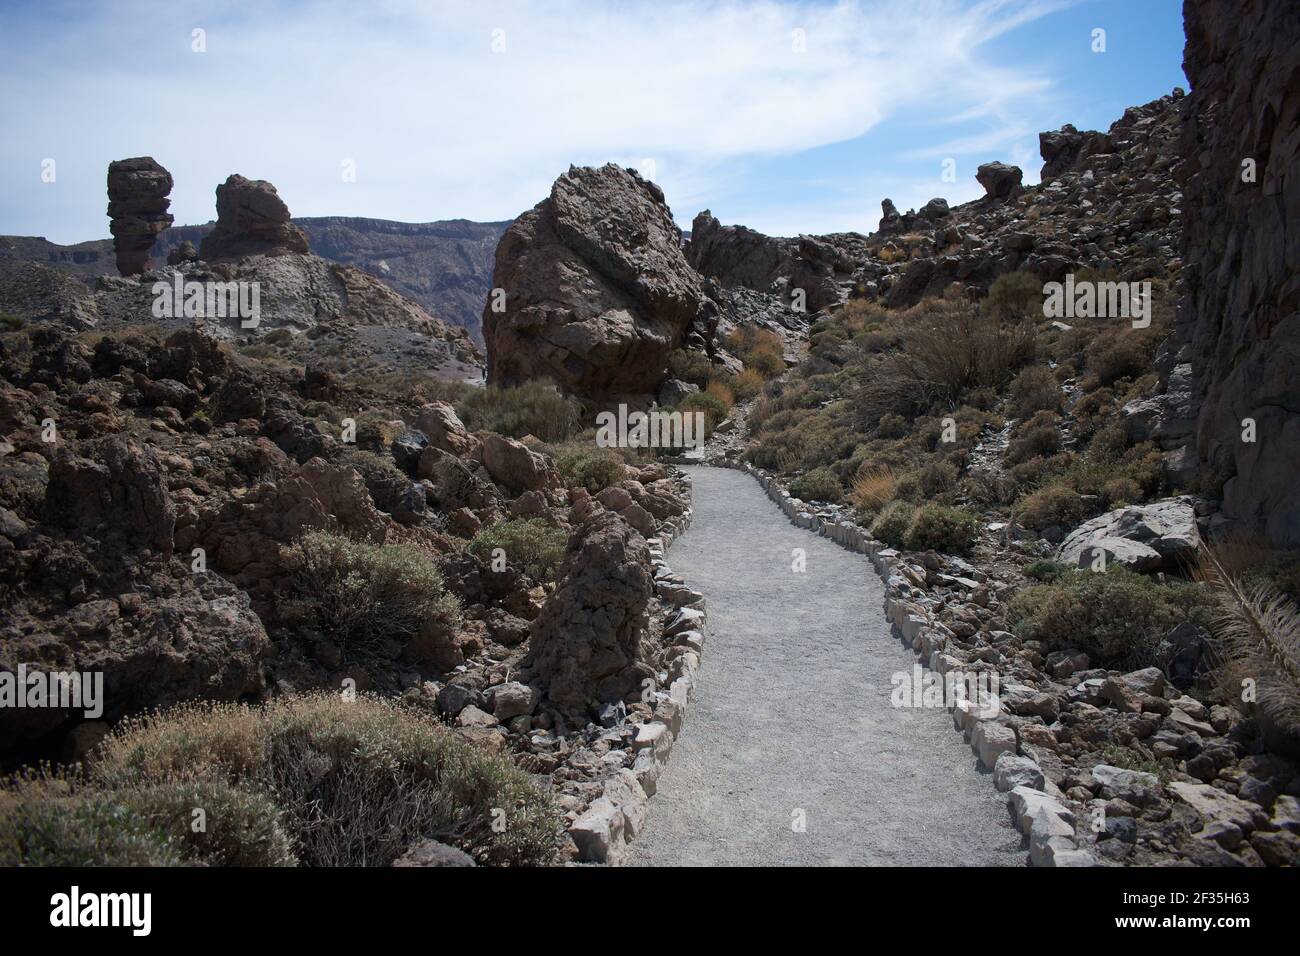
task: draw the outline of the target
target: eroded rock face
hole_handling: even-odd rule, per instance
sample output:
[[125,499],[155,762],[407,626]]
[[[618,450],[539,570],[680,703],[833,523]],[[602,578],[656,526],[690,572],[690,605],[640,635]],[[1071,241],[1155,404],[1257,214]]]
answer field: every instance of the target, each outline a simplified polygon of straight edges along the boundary
[[651,396],[665,376],[669,352],[708,325],[713,305],[704,295],[701,277],[688,265],[681,248],[681,235],[658,187],[631,170],[610,166],[573,168],[555,181],[549,197],[515,221],[498,245],[493,285],[505,292],[504,312],[494,312],[491,296],[483,314],[489,383],[506,387],[533,379],[550,379],[566,392],[597,403],[621,396]]
[[169,194],[174,184],[171,174],[151,157],[140,157],[110,162],[107,178],[109,201],[110,232],[113,236],[117,268],[122,276],[138,275],[154,267],[149,253],[159,234],[173,224],[174,217],[167,212],[170,204]]
[[270,182],[250,179],[234,173],[216,189],[217,223],[213,230],[202,241],[200,249],[201,258],[210,261],[254,255],[277,255],[308,252],[308,241],[301,229],[291,223],[289,209]]
[[[1192,399],[1198,403],[1195,447],[1203,467],[1219,475],[1231,475],[1223,490],[1223,514],[1262,531],[1276,546],[1300,547],[1300,495],[1296,491],[1296,450],[1300,444],[1300,294],[1295,275],[1300,258],[1300,11],[1292,4],[1253,3],[1249,15],[1230,0],[1187,0],[1184,7],[1187,37],[1183,64],[1193,87],[1184,116],[1183,244],[1185,292],[1179,315],[1179,334],[1184,343],[1177,360],[1192,362]],[[1244,420],[1254,421],[1255,441],[1243,441]],[[1247,159],[1254,162],[1253,182],[1243,180]]]
[[46,512],[52,523],[99,536],[119,535],[125,540],[140,543],[164,553],[171,554],[176,513],[157,455],[152,449],[118,436],[110,436],[82,445],[77,452],[62,449],[50,469],[50,479],[46,494]]
[[639,689],[641,678],[653,676],[653,670],[646,664],[641,640],[647,624],[647,610],[653,591],[648,549],[643,537],[623,519],[606,508],[586,502],[586,515],[571,537],[560,572],[558,589],[546,602],[530,630],[536,676],[555,706],[581,712],[590,704],[617,700]]

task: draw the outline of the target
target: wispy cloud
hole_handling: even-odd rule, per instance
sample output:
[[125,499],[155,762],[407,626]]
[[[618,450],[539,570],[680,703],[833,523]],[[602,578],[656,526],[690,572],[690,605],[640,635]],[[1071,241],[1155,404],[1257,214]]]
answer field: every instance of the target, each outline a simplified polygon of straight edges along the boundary
[[[789,156],[861,137],[891,118],[987,125],[912,154],[920,158],[981,150],[1023,138],[1026,130],[1019,106],[1051,88],[1048,76],[991,62],[985,44],[1066,4],[1042,0],[786,3],[763,0],[708,3],[446,0],[434,3],[131,4],[32,8],[0,14],[0,79],[7,93],[0,114],[7,135],[0,147],[0,231],[40,232],[65,241],[105,234],[103,173],[110,159],[151,153],[176,176],[173,210],[182,223],[212,218],[214,186],[233,171],[275,182],[296,215],[345,214],[411,220],[451,217],[508,218],[537,202],[568,163],[653,160],[658,178],[683,220],[714,195],[737,190],[736,170],[746,159]],[[39,185],[39,161],[47,156],[59,161],[59,183]],[[192,30],[206,30],[206,53],[191,52]],[[787,196],[773,220],[794,214],[798,199]],[[355,183],[340,175],[344,160],[355,162]]]

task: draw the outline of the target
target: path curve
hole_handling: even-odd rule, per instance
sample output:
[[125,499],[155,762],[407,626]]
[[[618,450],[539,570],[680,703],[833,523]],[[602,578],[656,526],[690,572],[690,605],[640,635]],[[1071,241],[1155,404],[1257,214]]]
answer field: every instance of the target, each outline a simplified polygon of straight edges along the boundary
[[[1002,797],[954,728],[947,711],[894,708],[890,705],[891,674],[911,670],[914,658],[891,633],[882,611],[883,586],[865,557],[792,525],[750,476],[728,468],[692,467],[694,522],[669,553],[670,564],[708,600],[709,631],[698,681],[680,737],[660,777],[645,829],[629,847],[632,865],[1022,865],[1025,856]],[[806,572],[791,571],[794,548],[806,551]],[[806,831],[796,833],[791,824],[801,809]]]

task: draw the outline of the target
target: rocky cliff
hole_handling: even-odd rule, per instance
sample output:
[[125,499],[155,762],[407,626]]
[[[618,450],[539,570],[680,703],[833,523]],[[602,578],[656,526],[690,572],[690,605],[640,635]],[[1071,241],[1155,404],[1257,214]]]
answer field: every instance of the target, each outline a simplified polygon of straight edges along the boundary
[[1300,457],[1300,227],[1300,8],[1293,4],[1250,0],[1185,0],[1184,9],[1187,38],[1183,66],[1193,87],[1183,121],[1183,244],[1185,293],[1180,310],[1178,339],[1172,344],[1170,361],[1191,366],[1191,399],[1196,412],[1195,449],[1202,465],[1214,478],[1224,478],[1222,514],[1262,532],[1277,546],[1300,547],[1300,498],[1294,469]]

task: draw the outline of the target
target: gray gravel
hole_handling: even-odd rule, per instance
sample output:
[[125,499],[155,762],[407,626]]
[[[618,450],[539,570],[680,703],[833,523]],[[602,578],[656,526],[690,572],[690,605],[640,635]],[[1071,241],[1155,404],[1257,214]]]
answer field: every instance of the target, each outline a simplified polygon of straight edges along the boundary
[[[882,613],[883,587],[866,558],[791,525],[751,477],[735,470],[695,467],[693,526],[669,551],[669,564],[708,601],[709,626],[700,678],[680,736],[650,804],[648,824],[629,850],[634,865],[1022,865],[1025,854],[990,774],[977,771],[975,757],[943,710],[896,709],[890,705],[891,674],[910,670],[915,659],[892,635]],[[807,572],[792,572],[792,549],[806,549]],[[791,828],[799,810],[806,821],[805,833]]]

